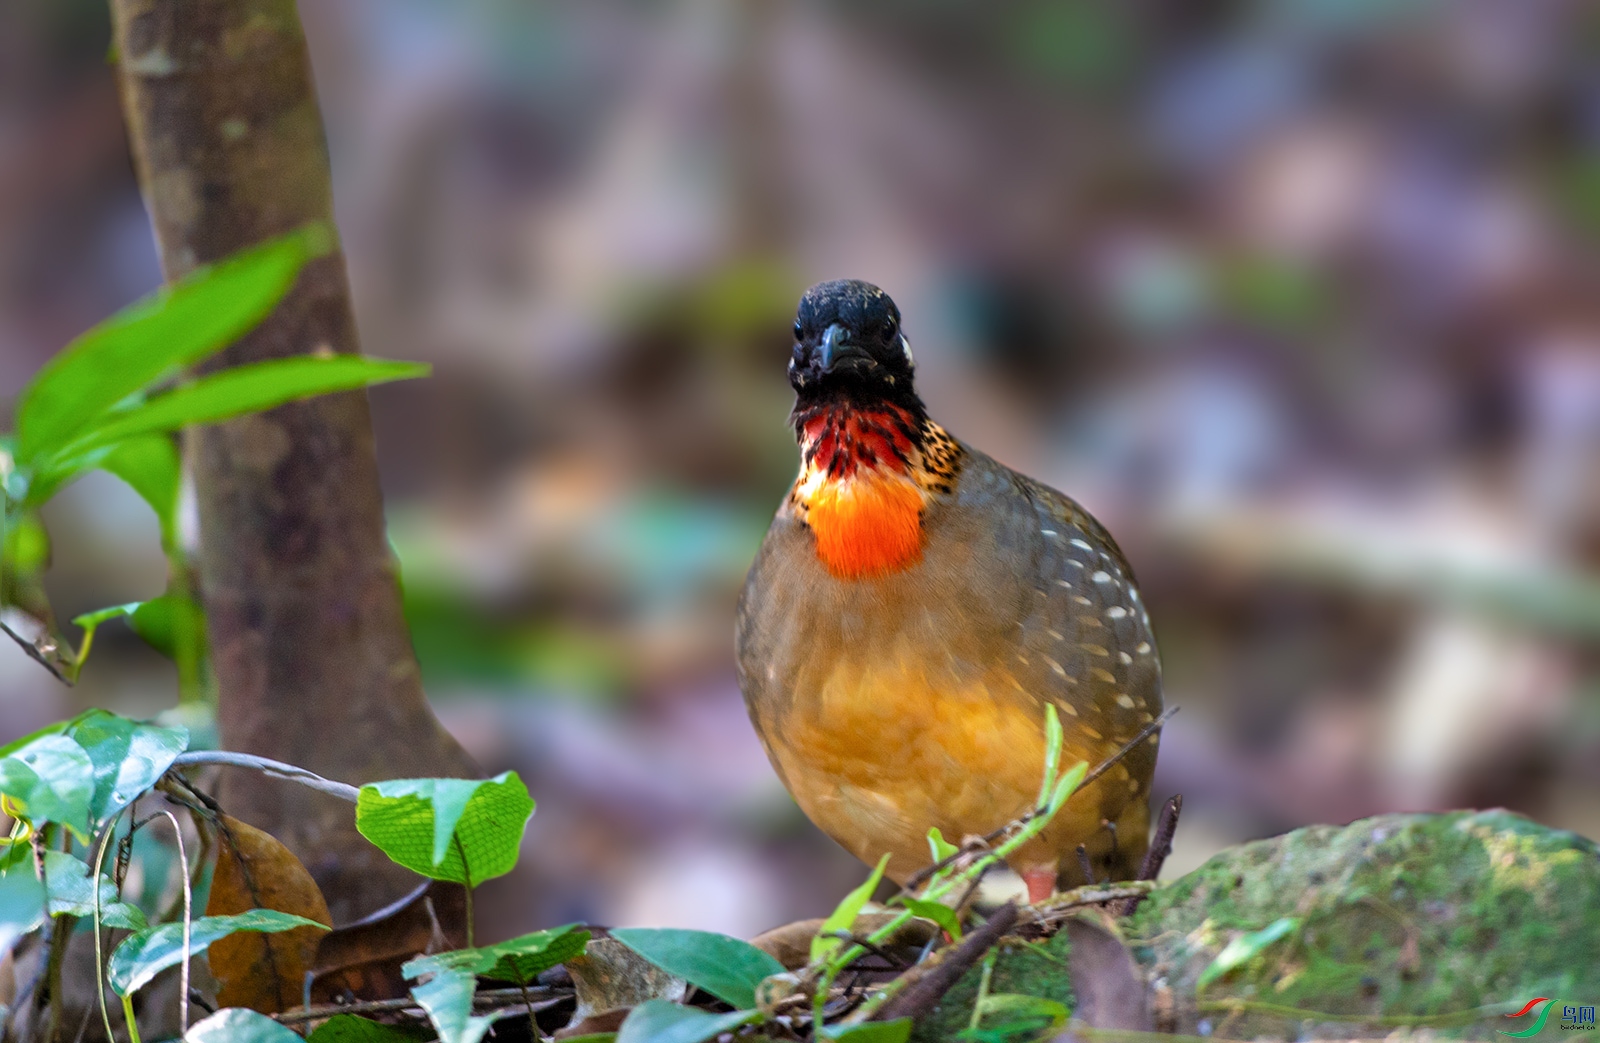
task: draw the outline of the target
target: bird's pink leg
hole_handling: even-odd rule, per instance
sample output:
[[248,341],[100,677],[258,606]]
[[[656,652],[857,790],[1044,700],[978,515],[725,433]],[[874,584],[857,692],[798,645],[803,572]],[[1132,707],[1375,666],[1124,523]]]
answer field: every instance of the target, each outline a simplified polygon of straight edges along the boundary
[[1033,866],[1022,869],[1020,874],[1027,888],[1029,905],[1036,904],[1054,895],[1058,871],[1056,865],[1051,865]]

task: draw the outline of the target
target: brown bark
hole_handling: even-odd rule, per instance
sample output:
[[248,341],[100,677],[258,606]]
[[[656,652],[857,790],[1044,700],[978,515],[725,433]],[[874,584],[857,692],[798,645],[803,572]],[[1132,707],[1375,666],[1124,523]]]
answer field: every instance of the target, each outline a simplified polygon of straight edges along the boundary
[[[219,694],[219,724],[225,746],[305,766],[326,776],[354,783],[394,777],[478,774],[468,757],[438,723],[425,702],[386,539],[367,398],[352,393],[326,397],[189,433],[187,447],[196,482],[200,520],[200,576]],[[313,220],[333,224],[328,159],[306,46],[293,0],[110,0],[130,139],[167,279]],[[416,881],[356,834],[349,805],[305,789],[237,772],[223,781],[222,804],[230,813],[278,837],[304,862],[324,891],[336,923],[346,922],[398,898]],[[312,261],[284,302],[264,324],[210,364],[215,367],[324,350],[358,351],[343,257],[337,253]]]

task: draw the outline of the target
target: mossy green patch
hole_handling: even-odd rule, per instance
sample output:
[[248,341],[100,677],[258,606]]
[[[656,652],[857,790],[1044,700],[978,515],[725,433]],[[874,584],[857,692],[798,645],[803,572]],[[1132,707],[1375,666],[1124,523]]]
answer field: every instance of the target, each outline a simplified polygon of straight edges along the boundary
[[[1003,941],[994,951],[996,955],[988,990],[989,995],[1011,993],[1056,1000],[1073,1009],[1075,1000],[1067,969],[1068,940],[1065,932],[1060,932],[1047,942],[1029,944],[1013,938]],[[965,974],[930,1013],[916,1023],[909,1043],[945,1043],[956,1038],[969,1024],[980,987],[982,972],[981,963]],[[993,1016],[985,1024],[1005,1020]],[[1022,1038],[1013,1043],[1026,1043]]]
[[1170,989],[1175,1030],[1244,1040],[1269,1035],[1300,1039],[1380,1035],[1418,1027],[1452,1037],[1490,1038],[1510,1024],[1501,1017],[1537,995],[1590,1004],[1600,1000],[1600,849],[1591,841],[1502,811],[1377,816],[1345,827],[1316,826],[1224,851],[1196,871],[1154,892],[1123,927],[1126,938],[1156,989]]

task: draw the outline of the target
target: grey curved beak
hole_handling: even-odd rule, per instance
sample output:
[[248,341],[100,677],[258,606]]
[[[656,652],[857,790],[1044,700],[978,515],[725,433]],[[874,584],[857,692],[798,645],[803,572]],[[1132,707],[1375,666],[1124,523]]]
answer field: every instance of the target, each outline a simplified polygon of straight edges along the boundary
[[819,360],[821,369],[825,372],[831,368],[839,350],[844,344],[848,333],[843,325],[838,323],[833,323],[828,326],[823,335],[819,348]]

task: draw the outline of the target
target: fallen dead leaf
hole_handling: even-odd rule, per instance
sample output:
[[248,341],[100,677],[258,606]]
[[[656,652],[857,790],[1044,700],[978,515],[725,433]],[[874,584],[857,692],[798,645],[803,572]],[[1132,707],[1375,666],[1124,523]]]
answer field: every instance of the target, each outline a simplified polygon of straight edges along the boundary
[[[298,915],[332,926],[326,901],[305,867],[283,844],[269,834],[225,815],[219,817],[218,858],[205,915],[229,915],[260,907]],[[223,1006],[248,1008],[271,1015],[301,1004],[305,977],[313,962],[324,932],[309,926],[278,933],[241,932],[213,943],[209,950],[210,967],[221,984],[217,998]]]

